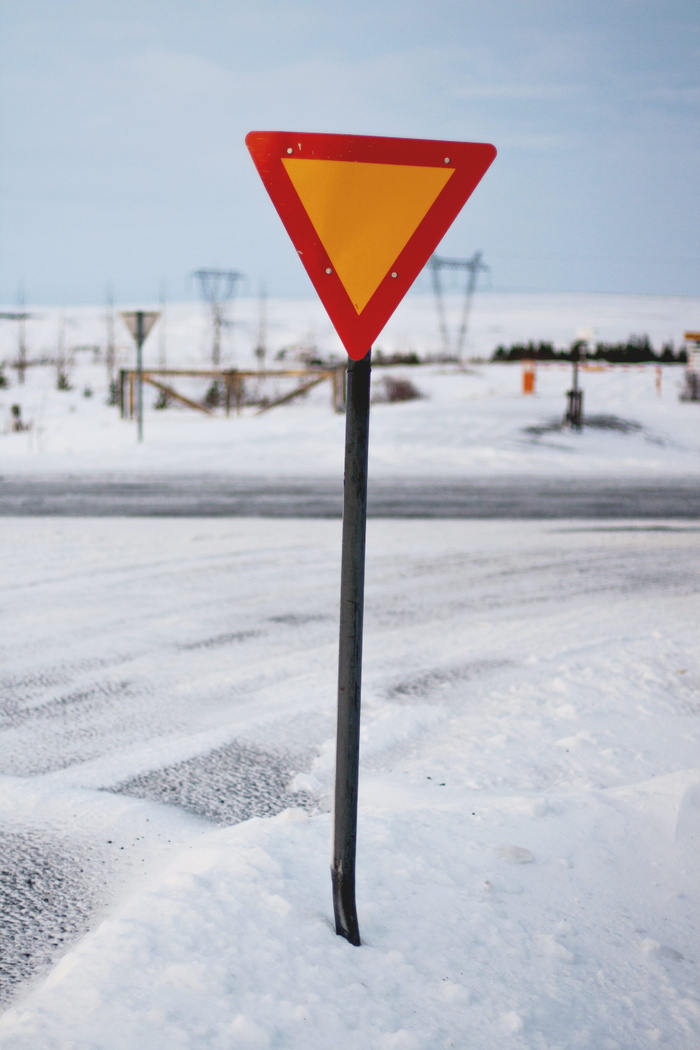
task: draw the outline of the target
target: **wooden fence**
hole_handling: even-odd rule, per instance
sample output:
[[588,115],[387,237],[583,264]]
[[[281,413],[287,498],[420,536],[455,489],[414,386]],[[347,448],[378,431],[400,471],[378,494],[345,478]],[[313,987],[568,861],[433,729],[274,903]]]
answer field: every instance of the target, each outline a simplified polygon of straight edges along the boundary
[[[232,408],[238,413],[246,402],[244,385],[246,380],[262,381],[285,378],[296,378],[301,381],[294,389],[268,402],[261,398],[256,402],[260,414],[303,395],[326,380],[330,381],[331,393],[331,406],[334,411],[344,411],[345,401],[345,365],[330,369],[302,369],[263,371],[244,371],[233,369],[144,369],[141,374],[143,381],[161,392],[167,398],[210,416],[215,414],[214,406],[187,396],[176,390],[169,380],[179,377],[210,379],[211,383],[221,383],[223,390],[222,403],[226,416],[230,415]],[[120,369],[117,396],[121,417],[132,419],[136,413],[136,391],[139,373],[136,369]]]

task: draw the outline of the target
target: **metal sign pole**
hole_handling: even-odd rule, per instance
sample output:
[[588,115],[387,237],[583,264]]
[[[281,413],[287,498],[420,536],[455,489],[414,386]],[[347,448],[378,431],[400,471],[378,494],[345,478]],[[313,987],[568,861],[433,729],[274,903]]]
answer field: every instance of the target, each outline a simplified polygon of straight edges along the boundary
[[355,874],[359,759],[361,682],[364,586],[371,354],[370,350],[362,360],[349,360],[347,374],[347,398],[340,615],[337,734],[333,839],[332,880],[336,932],[355,946],[361,943],[355,902]]
[[138,437],[139,442],[143,442],[143,378],[142,355],[142,348],[144,340],[144,314],[141,310],[136,313],[136,334],[135,338],[137,349],[137,415]]
[[[135,342],[137,351],[136,386],[136,408],[138,441],[142,443],[143,437],[143,358],[142,351],[143,345],[152,327],[160,316],[159,312],[151,311],[122,311],[121,316],[128,330]],[[129,386],[130,398],[129,417],[133,418],[134,371],[129,371]]]
[[492,144],[279,131],[251,131],[245,141],[260,176],[306,270],[350,358],[348,372],[339,655],[337,739],[333,837],[332,878],[336,932],[355,945],[361,944],[355,904],[355,880],[366,511],[371,346],[494,160],[497,152]]

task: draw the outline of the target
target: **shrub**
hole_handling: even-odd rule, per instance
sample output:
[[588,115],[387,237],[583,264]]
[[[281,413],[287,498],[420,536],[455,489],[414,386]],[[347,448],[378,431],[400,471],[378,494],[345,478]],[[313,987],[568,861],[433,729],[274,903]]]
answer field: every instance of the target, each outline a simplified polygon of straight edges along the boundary
[[384,376],[376,385],[373,400],[378,403],[390,403],[407,401],[425,397],[410,379],[404,377]]
[[516,343],[509,347],[502,345],[497,347],[492,356],[492,361],[515,361],[524,359],[572,361],[578,353],[580,360],[583,353],[590,359],[622,364],[663,362],[668,363],[683,363],[686,358],[685,351],[681,350],[676,354],[672,343],[665,343],[659,352],[655,351],[647,335],[631,335],[626,342],[612,344],[599,342],[592,348],[587,348],[586,344],[580,340],[573,342],[568,349],[557,350],[551,342],[541,342]]
[[215,408],[224,403],[225,395],[223,385],[220,380],[214,380],[211,384],[206,393],[203,400],[204,406],[208,408]]
[[685,374],[685,380],[684,387],[680,394],[680,400],[685,401],[700,402],[700,373],[688,371]]
[[380,348],[373,350],[372,361],[373,365],[378,366],[403,365],[415,366],[421,363],[418,355],[415,351],[403,352],[396,352],[389,354],[384,353]]

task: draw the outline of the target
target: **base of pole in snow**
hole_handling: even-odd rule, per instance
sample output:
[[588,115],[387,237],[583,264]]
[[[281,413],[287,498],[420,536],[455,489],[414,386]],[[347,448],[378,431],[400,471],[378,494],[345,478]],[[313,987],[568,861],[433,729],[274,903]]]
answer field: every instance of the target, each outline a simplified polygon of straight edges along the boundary
[[363,626],[365,547],[367,504],[367,479],[371,351],[361,361],[349,361],[347,376],[346,432],[341,581],[336,766],[333,833],[332,883],[336,933],[355,945],[361,944],[355,901],[355,874],[359,757],[362,644]]
[[579,373],[579,365],[583,354],[578,346],[574,346],[571,353],[572,367],[572,388],[567,393],[567,408],[564,419],[564,423],[569,425],[572,429],[581,430],[583,423],[583,392],[579,387],[578,379]]
[[583,391],[578,389],[567,390],[567,408],[564,421],[574,429],[581,429],[583,424]]

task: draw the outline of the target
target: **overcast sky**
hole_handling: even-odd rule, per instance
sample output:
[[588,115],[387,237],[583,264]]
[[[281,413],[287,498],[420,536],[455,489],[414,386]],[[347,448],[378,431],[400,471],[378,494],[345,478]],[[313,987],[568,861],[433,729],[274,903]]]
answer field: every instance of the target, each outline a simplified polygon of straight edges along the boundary
[[500,154],[441,246],[442,254],[465,258],[481,248],[495,290],[635,292],[700,295],[700,231],[698,222],[700,17],[698,0],[0,0],[0,301],[12,304],[22,283],[28,302],[79,304],[103,301],[109,283],[118,302],[156,300],[164,282],[171,300],[197,295],[191,272],[202,267],[229,267],[246,273],[246,290],[255,295],[263,281],[270,296],[313,294],[243,145],[249,129],[327,131],[494,142]]

